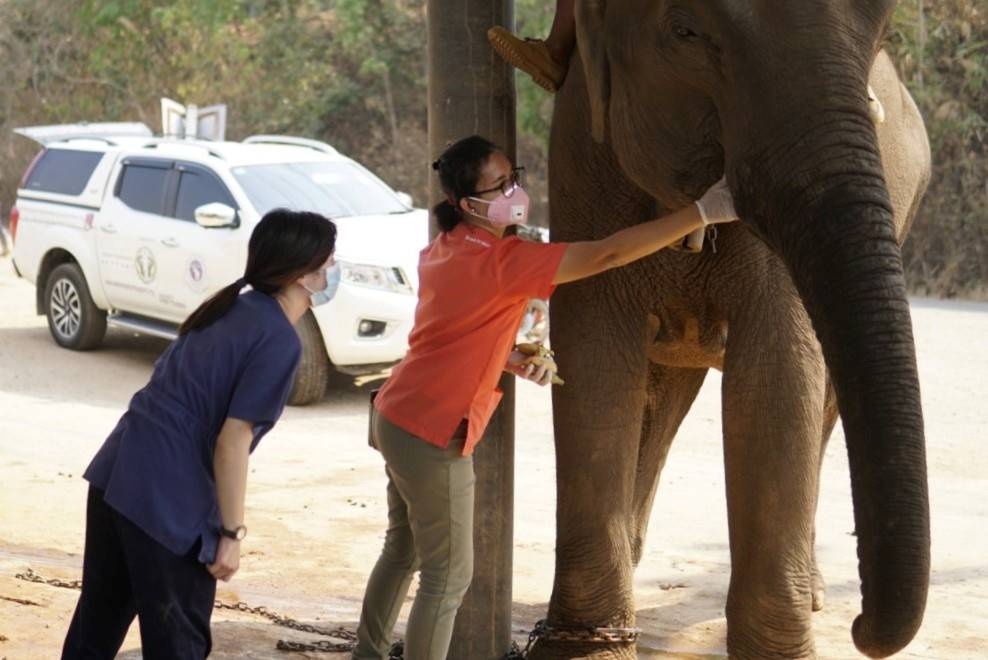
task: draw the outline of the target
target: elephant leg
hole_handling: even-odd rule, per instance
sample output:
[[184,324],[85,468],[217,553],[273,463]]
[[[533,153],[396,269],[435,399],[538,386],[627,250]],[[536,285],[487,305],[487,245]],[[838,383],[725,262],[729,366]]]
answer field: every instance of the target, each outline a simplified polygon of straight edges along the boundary
[[[821,471],[825,452],[834,427],[839,416],[835,390],[828,376],[827,380],[823,416],[823,424],[819,459],[817,489],[817,505],[819,501],[819,488],[820,480],[819,476]],[[814,522],[812,553],[812,608],[814,612],[823,610],[825,603],[826,584],[819,567],[815,551],[816,543],[816,530]],[[816,506],[813,513],[815,521]]]
[[[635,620],[630,524],[641,426],[646,393],[646,372],[644,312],[634,308],[620,291],[629,285],[618,274],[608,274],[560,288],[552,302],[552,345],[567,384],[553,389],[557,487],[557,537],[555,578],[548,614],[548,625],[559,629],[632,627]],[[592,643],[542,639],[532,649],[528,658],[617,658],[630,660],[636,657],[633,643]]]
[[630,535],[633,566],[637,566],[642,556],[648,524],[661,473],[673,440],[682,421],[692,405],[707,373],[707,368],[692,369],[671,367],[649,363],[647,391],[635,479]]
[[818,486],[826,373],[816,340],[805,313],[795,297],[778,294],[750,306],[730,321],[723,385],[726,478],[732,570],[727,605],[727,647],[732,658],[815,658],[811,626],[814,516]]

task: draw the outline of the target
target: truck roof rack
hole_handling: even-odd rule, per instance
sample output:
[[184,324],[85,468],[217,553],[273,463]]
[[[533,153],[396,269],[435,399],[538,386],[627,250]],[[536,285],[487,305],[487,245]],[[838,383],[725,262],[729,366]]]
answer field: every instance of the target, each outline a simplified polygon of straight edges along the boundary
[[72,136],[64,138],[60,141],[66,142],[79,141],[99,141],[111,146],[118,146],[119,143],[106,137],[93,135],[94,136],[85,136],[82,135],[78,136]]
[[225,155],[218,151],[208,146],[189,140],[165,138],[156,138],[141,145],[142,148],[154,149],[164,146],[175,146],[194,147],[206,151],[207,154],[221,160],[226,160]]
[[254,135],[242,140],[246,144],[272,144],[288,146],[296,146],[309,148],[324,153],[338,155],[339,152],[333,147],[327,143],[321,141],[305,138],[292,136],[270,135]]

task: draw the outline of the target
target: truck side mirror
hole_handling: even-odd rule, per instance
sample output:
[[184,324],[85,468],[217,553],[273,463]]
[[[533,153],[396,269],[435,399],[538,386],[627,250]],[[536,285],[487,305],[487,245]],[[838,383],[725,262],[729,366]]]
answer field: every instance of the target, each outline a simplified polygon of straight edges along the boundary
[[239,220],[235,209],[223,203],[214,202],[200,206],[195,209],[194,215],[196,223],[205,228],[233,228],[239,226]]
[[411,195],[406,192],[397,191],[396,195],[400,202],[405,206],[409,208],[413,208],[413,200]]

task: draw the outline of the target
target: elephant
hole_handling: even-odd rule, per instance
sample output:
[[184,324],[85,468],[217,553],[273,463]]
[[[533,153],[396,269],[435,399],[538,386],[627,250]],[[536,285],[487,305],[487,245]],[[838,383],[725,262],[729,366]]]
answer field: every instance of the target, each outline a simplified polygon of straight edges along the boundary
[[[577,0],[577,46],[554,106],[549,147],[550,230],[554,241],[591,240],[686,205],[725,173],[741,217],[696,253],[668,249],[625,268],[559,288],[551,307],[551,342],[568,384],[553,389],[557,479],[556,565],[546,624],[553,630],[634,627],[633,570],[641,557],[651,507],[671,442],[710,368],[721,370],[724,456],[731,572],[726,605],[728,653],[735,658],[815,658],[811,614],[822,605],[824,586],[813,554],[821,456],[840,412],[847,441],[862,594],[862,612],[851,625],[855,646],[869,657],[886,657],[910,643],[923,619],[930,573],[930,538],[924,431],[915,354],[900,248],[929,180],[931,159],[922,117],[880,44],[896,3],[886,0],[770,1]],[[634,658],[634,641],[575,641],[558,634],[537,641],[530,658]],[[868,100],[869,85],[885,112],[882,118]]]

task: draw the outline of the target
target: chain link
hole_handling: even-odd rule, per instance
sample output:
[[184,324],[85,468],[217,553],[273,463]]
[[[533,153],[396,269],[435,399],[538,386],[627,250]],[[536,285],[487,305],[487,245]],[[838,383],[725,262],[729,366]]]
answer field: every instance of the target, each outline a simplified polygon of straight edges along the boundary
[[276,649],[281,651],[292,652],[317,652],[336,653],[349,652],[353,650],[353,644],[349,642],[343,643],[337,643],[326,640],[322,640],[311,642],[297,642],[279,639],[276,644]]
[[80,590],[82,585],[81,580],[64,581],[57,578],[53,578],[47,579],[33,572],[29,567],[25,572],[15,574],[14,578],[35,583],[45,584],[56,587]]
[[[330,629],[307,624],[269,610],[264,606],[253,606],[241,601],[234,604],[229,604],[216,600],[213,608],[231,610],[256,615],[267,619],[276,625],[303,632],[336,638],[344,641],[338,642],[323,640],[308,643],[278,640],[276,649],[287,651],[348,652],[353,649],[357,638],[356,633],[342,627]],[[63,588],[80,590],[82,585],[82,580],[63,581],[57,578],[44,578],[29,568],[24,572],[15,574],[16,579]]]
[[337,637],[351,642],[356,641],[356,634],[342,627],[330,629],[318,627],[310,624],[305,624],[286,616],[278,614],[269,610],[264,606],[253,607],[246,603],[241,601],[234,604],[228,604],[217,600],[214,604],[215,609],[228,609],[257,615],[267,619],[276,625],[300,631],[326,636]]
[[548,625],[547,621],[543,619],[538,621],[530,633],[525,649],[521,650],[516,643],[512,642],[511,650],[503,656],[501,660],[522,660],[527,657],[532,646],[537,640],[571,642],[594,643],[629,644],[637,642],[641,631],[639,628],[599,627],[589,625],[581,628],[555,628]]
[[516,642],[512,641],[509,651],[503,656],[501,660],[525,660],[529,648],[531,645],[530,641],[526,648],[523,652]]
[[[299,631],[344,640],[340,642],[321,640],[310,642],[299,642],[278,640],[276,646],[278,650],[293,652],[350,652],[357,641],[356,633],[342,627],[330,629],[307,624],[269,610],[264,606],[252,606],[242,601],[230,605],[216,600],[213,608],[232,610],[259,616],[269,620],[276,625]],[[636,643],[642,630],[638,628],[626,628],[589,626],[578,628],[552,628],[544,619],[538,621],[530,633],[526,647],[522,651],[514,641],[510,649],[501,660],[524,660],[536,640],[591,643]],[[81,589],[81,580],[64,581],[57,578],[44,578],[29,568],[25,572],[14,574],[16,579],[68,589]],[[399,641],[393,644],[389,652],[389,660],[403,660],[403,643]]]
[[343,642],[332,642],[324,640],[308,643],[278,640],[276,647],[280,650],[291,651],[347,652],[352,650],[357,639],[355,633],[342,627],[328,629],[300,622],[289,617],[272,612],[264,606],[253,606],[241,601],[231,605],[217,600],[214,604],[215,609],[227,609],[256,615],[267,619],[276,625],[299,631],[340,639]]
[[706,231],[708,239],[710,243],[712,251],[715,255],[717,252],[717,241],[719,234],[718,227],[715,225],[708,226]]

